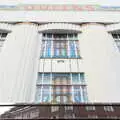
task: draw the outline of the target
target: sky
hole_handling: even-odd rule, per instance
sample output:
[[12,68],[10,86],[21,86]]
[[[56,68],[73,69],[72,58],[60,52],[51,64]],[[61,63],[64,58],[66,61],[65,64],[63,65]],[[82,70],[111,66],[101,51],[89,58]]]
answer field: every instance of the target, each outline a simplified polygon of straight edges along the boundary
[[103,5],[116,6],[120,6],[120,0],[0,0],[0,5],[5,4],[31,4],[29,3],[34,4],[32,3],[36,4],[34,3],[41,4],[46,4],[44,3],[51,4],[57,4],[55,3],[62,4],[74,4],[72,3],[77,4],[96,4]]
[[[120,6],[120,0],[0,0],[0,5],[6,5],[21,4],[74,4],[72,3],[77,4],[92,4],[95,5],[93,4],[97,5],[96,4],[100,5],[115,6]],[[0,107],[0,114],[4,113],[6,110],[11,109],[8,107]]]

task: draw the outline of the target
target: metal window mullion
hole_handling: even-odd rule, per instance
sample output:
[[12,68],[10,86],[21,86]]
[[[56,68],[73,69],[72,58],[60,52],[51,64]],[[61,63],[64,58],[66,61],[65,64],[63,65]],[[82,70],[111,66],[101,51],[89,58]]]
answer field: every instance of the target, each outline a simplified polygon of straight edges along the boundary
[[47,45],[47,41],[45,39],[45,45],[44,52],[44,56],[42,57],[45,57],[47,51],[46,47]]
[[52,50],[54,50],[53,45],[53,35],[52,33],[51,44],[51,59],[53,56],[54,51]]
[[74,40],[75,51],[76,59],[77,57],[77,48],[75,40]]
[[52,71],[50,74],[50,95],[49,93],[50,97],[50,102],[52,99],[51,100],[52,96]]
[[69,58],[70,54],[70,49],[69,44],[68,33],[66,37],[67,45],[67,55]]
[[83,90],[82,86],[80,86],[80,90],[81,98],[81,102],[85,102],[83,98]]
[[[73,83],[71,87],[72,95],[72,99],[74,103],[74,89],[73,85],[74,87]],[[70,73],[71,81],[72,81],[72,73]],[[71,83],[72,83],[73,82],[71,82]]]
[[119,34],[117,34],[118,38],[119,42],[120,41],[120,37]]
[[82,84],[81,80],[80,73],[78,73],[79,81],[80,83],[78,84]]
[[51,59],[53,56],[53,51],[54,53],[53,49],[54,51],[53,44],[53,40],[51,40]]
[[68,45],[67,50],[69,59],[70,57],[70,43],[69,39],[67,43]]
[[43,70],[42,76],[42,80],[41,91],[41,101],[42,103],[42,99],[43,95],[42,96],[43,84],[44,76],[44,72]]

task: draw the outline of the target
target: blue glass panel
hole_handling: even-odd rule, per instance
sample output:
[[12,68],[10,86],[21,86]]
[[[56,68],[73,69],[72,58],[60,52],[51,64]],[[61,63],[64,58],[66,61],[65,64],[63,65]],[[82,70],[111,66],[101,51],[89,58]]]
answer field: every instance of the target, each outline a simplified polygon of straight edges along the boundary
[[48,95],[43,95],[42,100],[42,102],[50,102],[50,96]]
[[74,91],[74,99],[76,103],[82,102],[81,101],[81,95],[80,91],[76,91],[75,93]]
[[78,103],[81,102],[81,94],[80,87],[78,86],[74,86],[74,102]]
[[37,102],[41,102],[41,87],[39,86],[37,86],[36,91],[35,101]]
[[43,74],[39,73],[38,74],[37,84],[42,84],[42,75]]
[[55,56],[59,56],[60,54],[60,52],[58,48],[56,48],[55,51]]
[[87,102],[88,101],[87,90],[85,86],[83,87],[82,88],[83,100],[85,102]]
[[77,58],[80,58],[79,49],[79,45],[78,41],[75,41],[76,48]]
[[66,56],[66,49],[61,49],[61,54],[62,56]]
[[70,41],[70,57],[75,57],[75,46],[74,41]]
[[50,86],[43,86],[42,91],[42,102],[50,102]]
[[80,73],[80,80],[81,82],[85,82],[84,77],[84,73]]
[[50,84],[50,73],[44,73],[43,85],[44,84]]
[[53,76],[66,76],[70,77],[70,74],[68,73],[54,73]]
[[72,82],[73,84],[77,84],[80,83],[79,78],[79,74],[75,73],[73,74],[72,75]]
[[49,40],[47,41],[46,42],[46,50],[45,53],[46,51],[45,57],[51,57],[51,41]]
[[60,86],[55,86],[57,87],[53,90],[55,90],[55,94],[59,95],[61,93],[61,89]]

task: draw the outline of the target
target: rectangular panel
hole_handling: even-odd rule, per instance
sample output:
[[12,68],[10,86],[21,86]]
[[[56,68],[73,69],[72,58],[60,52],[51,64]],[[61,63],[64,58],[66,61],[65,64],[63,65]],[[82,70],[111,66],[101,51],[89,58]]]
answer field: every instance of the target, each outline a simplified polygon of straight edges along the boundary
[[86,70],[86,66],[83,60],[82,59],[78,59],[78,72],[82,72],[86,71],[85,68]]
[[55,72],[70,72],[69,60],[64,59],[66,60],[60,59],[54,59],[52,62],[52,71]]
[[44,62],[44,72],[51,72],[51,60],[47,59],[45,59]]
[[42,91],[42,102],[46,102],[44,103],[50,102],[50,86],[43,86]]
[[77,59],[72,59],[71,62],[71,72],[78,72],[78,68]]
[[43,65],[44,61],[45,60],[41,59],[39,61],[39,67],[38,72],[43,72]]
[[41,86],[37,86],[36,88],[36,92],[35,101],[37,102],[41,102],[41,98],[42,96],[41,91],[42,87]]

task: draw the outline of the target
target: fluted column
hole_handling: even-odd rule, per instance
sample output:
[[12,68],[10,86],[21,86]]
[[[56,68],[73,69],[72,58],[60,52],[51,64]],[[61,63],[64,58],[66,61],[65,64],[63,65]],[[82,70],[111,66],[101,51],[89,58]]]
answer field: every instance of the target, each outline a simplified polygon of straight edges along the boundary
[[32,24],[19,24],[15,26],[14,27],[8,37],[4,45],[4,47],[0,56],[0,73],[3,73],[1,74],[0,75],[0,102],[8,103],[13,102],[11,103],[24,102],[32,102],[33,100],[33,94],[34,96],[33,90],[35,86],[36,82],[37,66],[38,56],[37,52],[39,51],[38,48],[39,41],[38,37],[38,33],[37,26],[36,26]]
[[100,24],[91,24],[93,23],[89,24],[82,25],[82,33],[80,39],[80,47],[81,55],[83,62],[83,66],[82,64],[83,69],[85,72],[85,77],[88,87],[88,93],[89,101],[92,102],[113,102],[120,101],[120,97],[119,94],[120,88],[118,84],[118,83],[120,76],[117,71],[117,74],[116,72],[120,66],[115,66],[116,64],[115,60],[116,56],[116,52],[115,45],[114,41],[112,39],[105,28],[105,26]]

